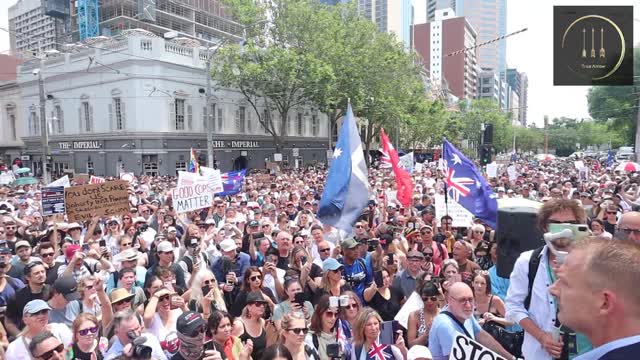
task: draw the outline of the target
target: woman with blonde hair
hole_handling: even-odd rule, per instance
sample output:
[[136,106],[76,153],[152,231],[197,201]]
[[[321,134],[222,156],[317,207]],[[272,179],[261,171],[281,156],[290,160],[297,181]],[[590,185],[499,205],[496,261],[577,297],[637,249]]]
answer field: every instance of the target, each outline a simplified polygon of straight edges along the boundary
[[282,328],[281,337],[281,343],[288,349],[292,356],[293,360],[321,360],[317,352],[305,345],[305,338],[308,331],[308,327],[307,322],[302,314],[298,312],[293,312],[283,316],[281,324]]
[[214,310],[221,310],[226,312],[227,308],[224,299],[214,275],[209,269],[200,269],[194,276],[191,283],[191,286],[182,296],[189,310],[201,313],[206,320]]
[[335,296],[339,296],[345,292],[351,290],[351,288],[342,277],[342,273],[344,266],[335,259],[333,258],[327,258],[323,263],[323,273],[320,282],[320,286],[314,294],[313,303],[315,305],[323,295]]
[[76,301],[71,301],[66,307],[66,319],[75,319],[79,314],[86,313],[93,315],[100,321],[102,320],[101,304],[98,298],[98,292],[96,286],[96,278],[93,274],[88,276],[84,277],[78,281],[78,292],[80,295],[80,299]]
[[407,351],[402,334],[401,329],[397,333],[397,338],[394,345],[381,345],[376,342],[379,337],[382,319],[378,313],[373,308],[364,308],[358,315],[355,322],[353,330],[353,350],[351,356],[351,360],[357,360],[369,357],[370,351],[382,352],[385,359],[405,360],[407,356]]
[[102,360],[103,356],[98,346],[99,342],[99,333],[100,325],[99,321],[94,315],[86,313],[81,313],[74,321],[72,325],[72,344],[67,350],[67,359],[79,359]]
[[469,230],[468,236],[468,240],[471,244],[473,249],[475,249],[478,245],[480,243],[484,240],[485,228],[483,225],[479,224],[474,224]]

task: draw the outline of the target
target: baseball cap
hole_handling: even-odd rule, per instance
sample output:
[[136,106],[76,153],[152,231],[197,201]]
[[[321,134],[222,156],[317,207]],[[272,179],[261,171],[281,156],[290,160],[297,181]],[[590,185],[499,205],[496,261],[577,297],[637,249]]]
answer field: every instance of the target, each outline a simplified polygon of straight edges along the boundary
[[414,258],[417,259],[424,259],[424,255],[421,252],[413,250],[409,252],[407,256],[408,259]]
[[220,247],[222,251],[228,252],[236,250],[237,247],[234,240],[229,238],[226,239],[220,242]]
[[25,240],[21,240],[16,243],[15,248],[16,250],[20,248],[21,247],[27,247],[31,248],[31,244],[27,241]]
[[260,223],[256,220],[252,220],[248,223],[248,227],[259,227],[260,225]]
[[174,249],[173,245],[168,241],[165,240],[160,242],[157,247],[157,252],[166,252],[173,251]]
[[35,299],[28,302],[23,309],[23,315],[26,314],[34,314],[40,312],[38,311],[47,310],[52,310],[50,306],[43,300],[39,299]]
[[72,244],[68,246],[65,252],[65,256],[69,259],[73,257],[75,253],[81,249],[80,245],[74,244]]
[[58,293],[62,294],[67,301],[72,301],[80,299],[80,295],[77,291],[77,283],[74,277],[70,276],[64,276],[60,277],[54,282],[53,287]]
[[350,238],[345,240],[341,243],[341,247],[345,249],[351,249],[356,247],[360,244],[355,240],[356,239]]
[[322,267],[323,271],[334,271],[338,269],[343,267],[343,265],[339,263],[336,259],[332,258],[328,258],[323,261]]
[[192,337],[196,335],[196,332],[204,331],[206,324],[200,313],[195,312],[191,311],[183,312],[177,319],[176,324],[176,331],[182,334]]
[[175,227],[171,226],[170,225],[167,229],[167,232],[177,232],[177,229]]
[[260,291],[252,291],[247,294],[246,303],[247,304],[258,302],[266,303],[266,301]]
[[210,218],[211,219],[207,219],[205,222],[206,225],[215,225],[216,223],[214,219]]
[[409,360],[426,359],[430,360],[432,359],[432,355],[430,351],[426,346],[420,345],[415,345],[411,347],[407,353],[407,359]]

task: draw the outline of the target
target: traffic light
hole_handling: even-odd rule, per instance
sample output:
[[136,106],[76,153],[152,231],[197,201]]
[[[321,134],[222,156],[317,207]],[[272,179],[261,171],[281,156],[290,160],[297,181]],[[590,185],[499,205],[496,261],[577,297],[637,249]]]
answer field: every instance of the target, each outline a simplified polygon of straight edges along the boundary
[[484,144],[486,145],[482,145],[481,150],[480,158],[481,162],[481,165],[484,166],[492,162],[492,150],[491,145]]

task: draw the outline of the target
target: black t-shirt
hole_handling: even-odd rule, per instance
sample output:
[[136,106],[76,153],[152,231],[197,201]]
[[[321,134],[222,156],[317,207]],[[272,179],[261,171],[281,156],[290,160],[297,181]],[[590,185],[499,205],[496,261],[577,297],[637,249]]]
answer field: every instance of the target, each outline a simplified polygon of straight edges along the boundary
[[614,233],[615,235],[616,225],[617,224],[612,224],[607,221],[604,221],[604,230],[608,232],[613,235]]
[[[87,353],[83,352],[78,348],[77,344],[72,344],[73,356],[68,360],[93,360],[92,355],[92,353]],[[103,356],[101,352],[96,350],[95,352],[97,360],[102,360]]]
[[385,299],[377,290],[368,305],[372,308],[375,309],[380,315],[384,321],[392,321],[401,308],[401,301],[403,297],[401,293],[395,288],[390,288],[390,292],[391,296],[389,300]]
[[24,328],[24,324],[22,320],[23,312],[22,314],[23,309],[28,302],[32,300],[39,299],[46,301],[48,301],[51,292],[49,286],[45,284],[41,293],[32,293],[30,287],[28,285],[16,292],[14,297],[10,299],[7,305],[6,316],[14,322],[18,327],[20,329]]
[[59,262],[55,262],[53,267],[47,269],[47,273],[46,282],[47,284],[52,285],[58,277],[58,268],[63,264]]
[[278,256],[278,261],[276,265],[276,267],[286,271],[289,270],[289,259],[288,257],[284,257]]

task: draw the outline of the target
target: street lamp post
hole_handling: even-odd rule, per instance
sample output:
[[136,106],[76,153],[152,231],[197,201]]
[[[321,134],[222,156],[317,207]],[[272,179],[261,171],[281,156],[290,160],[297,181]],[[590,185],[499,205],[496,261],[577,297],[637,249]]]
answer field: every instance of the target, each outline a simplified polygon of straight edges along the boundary
[[38,72],[39,99],[40,113],[40,123],[42,135],[41,139],[42,141],[42,179],[45,184],[48,184],[50,181],[48,170],[47,168],[49,151],[48,150],[48,130],[46,116],[46,99],[43,74],[42,74],[44,66],[44,60],[40,58],[40,68]]

